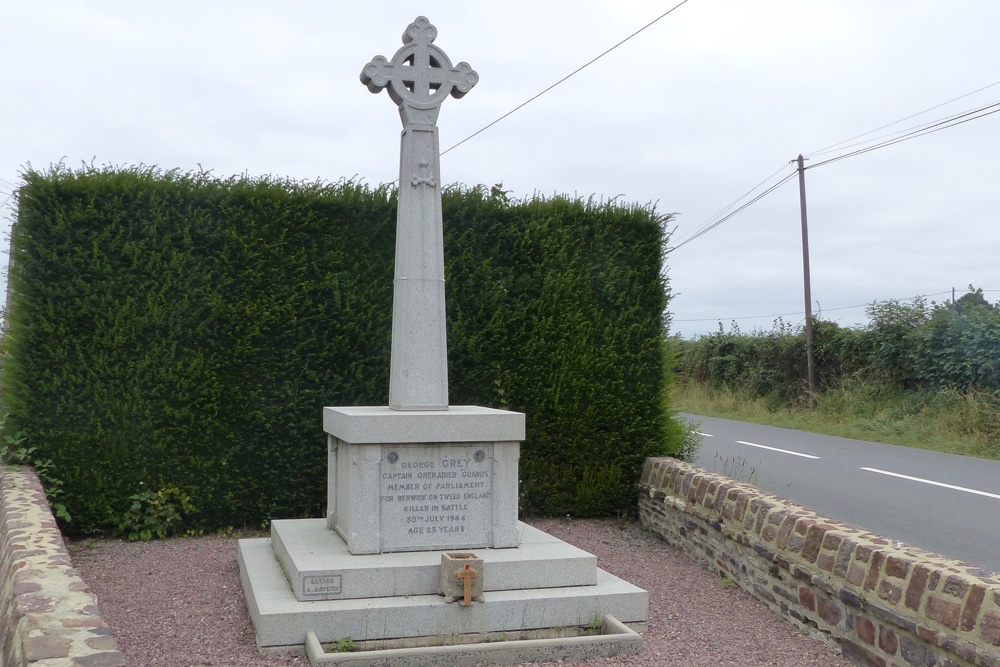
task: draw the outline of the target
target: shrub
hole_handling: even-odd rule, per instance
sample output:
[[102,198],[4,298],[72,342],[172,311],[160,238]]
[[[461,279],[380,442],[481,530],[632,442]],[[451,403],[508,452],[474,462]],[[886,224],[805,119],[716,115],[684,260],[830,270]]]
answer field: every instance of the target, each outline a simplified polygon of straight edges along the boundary
[[[57,166],[46,173],[26,172],[13,241],[10,359],[3,378],[13,429],[27,431],[63,481],[74,533],[127,530],[128,534],[263,523],[273,518],[321,515],[325,501],[326,459],[320,416],[323,405],[386,405],[387,398],[396,192],[352,183],[297,183],[269,178],[218,178],[145,168],[68,170]],[[643,207],[537,198],[516,203],[480,188],[445,192],[451,401],[526,411],[528,431],[522,450],[522,496],[526,512],[601,514],[632,508],[635,481],[645,456],[679,450],[681,442],[668,442],[665,426],[664,316],[669,295],[661,270],[665,218]],[[170,489],[190,498],[191,513]]]

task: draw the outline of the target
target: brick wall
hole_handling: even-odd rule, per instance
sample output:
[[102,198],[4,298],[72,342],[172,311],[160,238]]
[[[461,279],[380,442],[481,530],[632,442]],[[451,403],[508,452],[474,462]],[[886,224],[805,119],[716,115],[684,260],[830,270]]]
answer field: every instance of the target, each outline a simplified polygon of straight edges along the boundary
[[723,476],[671,458],[648,458],[642,474],[639,510],[642,524],[733,582],[804,630],[840,650],[850,661],[869,667],[1000,667],[1000,576],[821,517],[810,510]]
[[44,491],[38,479],[30,469],[0,465],[0,667],[120,667],[126,664],[109,629],[98,613],[95,597],[73,568],[65,544],[47,503]]

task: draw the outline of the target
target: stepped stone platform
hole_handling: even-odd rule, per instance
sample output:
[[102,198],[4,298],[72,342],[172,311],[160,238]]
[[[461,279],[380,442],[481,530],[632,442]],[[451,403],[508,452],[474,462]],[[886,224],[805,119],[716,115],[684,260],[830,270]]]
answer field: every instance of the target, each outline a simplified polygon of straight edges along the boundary
[[[425,595],[437,595],[439,586],[440,551],[421,551],[371,555],[363,558],[350,554],[344,541],[337,533],[328,529],[323,519],[273,521],[270,543],[298,601]],[[521,547],[514,549],[476,549],[475,553],[482,557],[489,570],[484,582],[484,591],[593,585],[597,583],[596,557],[530,526],[520,523]]]
[[[643,631],[648,617],[648,593],[596,567],[596,557],[520,522],[522,547],[509,549],[475,549],[475,555],[483,560],[485,601],[468,606],[447,602],[438,593],[441,552],[429,551],[386,554],[350,555],[341,536],[327,528],[324,519],[275,521],[271,537],[239,540],[239,562],[241,577],[260,649],[268,651],[298,651],[304,646],[307,633],[314,632],[320,642],[387,640],[417,640],[417,644],[450,641],[463,636],[486,636],[493,633],[543,631],[548,629],[587,626],[609,614],[635,630]],[[310,576],[321,584],[311,589]]]

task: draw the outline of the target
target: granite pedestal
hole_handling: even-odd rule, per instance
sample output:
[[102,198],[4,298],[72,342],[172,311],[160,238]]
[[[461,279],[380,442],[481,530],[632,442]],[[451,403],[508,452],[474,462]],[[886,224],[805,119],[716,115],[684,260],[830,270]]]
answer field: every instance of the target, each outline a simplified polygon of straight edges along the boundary
[[324,410],[324,429],[328,435],[328,525],[342,536],[350,553],[359,555],[403,551],[517,547],[518,542],[517,515],[518,464],[520,443],[524,436],[524,414],[474,406],[452,406],[442,411],[401,411],[383,407],[329,407]]
[[[329,438],[329,508],[327,518],[272,521],[270,539],[240,540],[239,553],[241,577],[258,644],[264,650],[298,650],[312,631],[319,642],[336,642],[348,637],[357,642],[388,642],[387,646],[443,644],[514,633],[519,637],[559,636],[609,616],[641,631],[648,617],[648,593],[599,569],[593,555],[517,521],[517,465],[524,424],[523,414],[470,406],[454,406],[445,411],[399,411],[375,407],[325,408],[324,426]],[[450,603],[440,594],[442,552],[463,551],[482,561],[483,599],[468,606]]]

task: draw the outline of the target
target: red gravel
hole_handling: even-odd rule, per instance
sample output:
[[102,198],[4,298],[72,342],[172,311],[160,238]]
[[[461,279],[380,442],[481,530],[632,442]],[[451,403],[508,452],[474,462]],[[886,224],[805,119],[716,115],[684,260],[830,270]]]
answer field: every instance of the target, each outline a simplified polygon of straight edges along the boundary
[[[117,637],[120,648],[133,667],[171,667],[297,665],[309,664],[305,658],[258,654],[240,583],[236,555],[236,539],[213,536],[138,543],[115,541],[80,541],[69,547],[78,571],[97,596],[101,613]],[[594,660],[584,664],[652,666],[717,667],[731,666],[850,667],[850,663],[820,642],[810,639],[736,587],[725,588],[717,577],[635,523],[612,520],[543,519],[529,522],[537,527],[598,556],[599,566],[649,591],[650,610],[644,650],[636,656]]]

